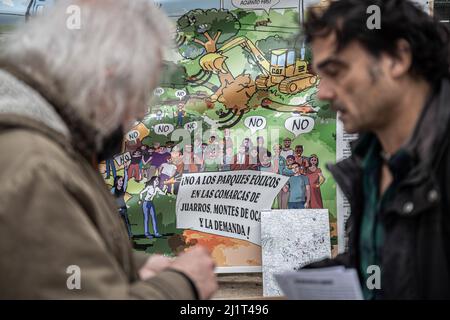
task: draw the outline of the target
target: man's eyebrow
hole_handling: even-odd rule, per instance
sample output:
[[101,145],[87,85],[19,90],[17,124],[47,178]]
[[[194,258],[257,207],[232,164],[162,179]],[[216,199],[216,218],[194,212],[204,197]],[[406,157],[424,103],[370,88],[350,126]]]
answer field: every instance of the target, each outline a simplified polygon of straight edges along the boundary
[[346,65],[347,64],[343,61],[339,59],[334,57],[330,57],[321,62],[317,64],[316,69],[318,70],[323,69],[327,66],[331,64],[333,64],[337,65],[341,67],[345,67]]

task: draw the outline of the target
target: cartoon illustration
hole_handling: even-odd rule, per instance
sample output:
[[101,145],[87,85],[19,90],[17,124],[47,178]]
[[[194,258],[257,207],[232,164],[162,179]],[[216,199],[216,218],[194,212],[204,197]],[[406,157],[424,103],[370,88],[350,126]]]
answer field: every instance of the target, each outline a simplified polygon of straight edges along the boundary
[[184,107],[185,107],[183,103],[179,103],[178,105],[177,116],[177,127],[183,127],[183,120],[186,113],[184,109]]
[[256,21],[254,25],[254,29],[255,31],[257,27],[264,26],[266,27],[271,23],[273,22],[269,19],[271,18],[266,18],[268,19]]
[[[119,210],[130,235],[134,233],[133,244],[137,250],[172,255],[183,251],[197,243],[209,247],[219,266],[261,266],[260,248],[245,241],[176,228],[175,203],[179,182],[184,174],[221,171],[254,170],[276,173],[294,178],[278,194],[274,208],[286,209],[290,206],[301,207],[304,195],[304,206],[308,206],[305,178],[298,177],[307,177],[310,191],[309,208],[327,208],[330,213],[331,225],[336,224],[336,186],[329,172],[319,167],[319,160],[324,163],[336,161],[336,114],[327,103],[319,101],[316,97],[320,80],[311,69],[311,55],[298,24],[303,18],[303,1],[289,1],[289,5],[283,5],[284,0],[274,7],[236,6],[230,1],[211,2],[210,7],[195,0],[172,0],[170,6],[163,3],[158,4],[174,21],[173,37],[176,43],[164,64],[165,72],[149,106],[148,113],[124,139],[123,153],[129,153],[131,160],[121,164],[112,158],[102,164],[100,169],[109,185],[114,182],[111,190],[117,199]],[[12,20],[26,20],[44,9],[38,6],[53,4],[53,0],[25,0],[13,8],[4,4],[1,8],[0,25],[9,25]],[[261,128],[250,129],[244,125],[245,119],[254,115],[266,120],[265,130],[278,129],[278,137],[264,136]],[[192,139],[184,142],[171,135],[173,129],[183,129],[188,125],[192,126],[187,135]],[[301,131],[301,120],[307,116],[315,122],[310,131]],[[287,125],[288,118],[299,119],[297,131]],[[156,220],[156,207],[165,213],[159,226]],[[317,10],[327,5],[328,0],[317,0]],[[154,128],[159,125],[169,127],[169,131],[157,132]],[[196,129],[212,133],[203,138]],[[153,235],[149,232],[149,217],[152,217]],[[245,130],[243,134],[235,135],[238,130]],[[161,233],[165,237],[155,240]],[[146,237],[138,238],[142,232]]]
[[310,207],[310,186],[308,178],[304,174],[305,168],[300,166],[298,163],[294,162],[292,165],[293,176],[291,176],[288,183],[290,191],[289,195],[288,206],[289,209],[304,209]]
[[306,170],[306,174],[309,180],[310,187],[311,191],[311,204],[310,208],[315,209],[319,209],[323,208],[322,194],[321,193],[320,187],[325,181],[325,177],[323,176],[322,169],[318,168],[319,164],[319,160],[317,154],[312,154],[309,158],[309,165]]
[[131,153],[131,163],[128,168],[128,179],[134,178],[138,183],[140,181],[142,177],[141,172],[141,167],[140,167],[142,160],[142,153],[141,148],[137,149]]
[[[144,216],[144,228],[145,236],[150,239],[157,237],[162,237],[158,230],[155,205],[154,206],[153,200],[157,194],[164,195],[166,194],[166,186],[162,190],[159,186],[160,182],[158,177],[154,176],[147,182],[145,188],[140,192],[139,197],[139,203],[141,203]],[[151,215],[153,229],[154,233],[153,236],[149,231],[149,218]]]
[[283,141],[283,147],[280,153],[286,160],[288,156],[293,155],[294,155],[294,152],[291,147],[292,139],[288,137],[286,137]]
[[157,121],[162,121],[162,120],[164,116],[164,112],[161,110],[157,110],[155,114],[155,117]]
[[[173,193],[173,184],[169,184],[168,181],[174,177],[175,177],[177,171],[177,167],[173,164],[172,160],[172,156],[167,157],[167,162],[162,163],[159,168],[159,187],[160,189],[167,188],[169,193]],[[165,185],[169,185],[168,187]]]
[[[260,247],[247,241],[190,230],[177,229],[176,206],[179,186],[184,175],[189,174],[252,170],[283,175],[293,179],[278,194],[272,208],[287,209],[291,207],[322,207],[330,210],[331,223],[336,223],[335,184],[329,172],[320,169],[312,155],[328,163],[336,159],[336,115],[327,104],[316,99],[317,87],[320,81],[310,69],[311,57],[310,49],[305,46],[297,23],[300,14],[299,7],[265,10],[234,7],[226,2],[219,8],[196,8],[191,1],[179,1],[179,7],[187,8],[171,14],[177,28],[173,33],[176,45],[168,56],[159,86],[154,92],[148,114],[127,134],[123,152],[129,152],[131,160],[125,165],[116,164],[116,175],[127,176],[127,193],[132,196],[128,203],[129,218],[133,233],[133,244],[137,250],[172,255],[183,251],[195,244],[202,244],[210,249],[219,266],[261,266]],[[165,214],[157,219],[156,208]],[[277,135],[271,136],[271,129],[278,131]],[[306,181],[308,181],[309,195],[307,200]],[[175,134],[184,132],[183,139]]]
[[149,146],[144,154],[143,153],[142,162],[143,166],[142,167],[143,176],[148,180],[155,175],[156,171],[156,170],[155,166],[152,166],[151,163],[152,158],[155,151],[154,147],[153,146]]
[[124,169],[124,176],[114,176],[114,183],[111,192],[115,198],[119,213],[126,227],[128,234],[131,240],[133,235],[130,224],[128,216],[128,208],[125,201],[125,196],[128,185],[128,173],[127,175],[128,170]]
[[113,159],[107,159],[106,162],[106,175],[105,179],[110,179],[110,173],[112,172],[113,177],[115,180],[116,176],[116,168]]
[[299,163],[301,166],[305,168],[309,167],[309,163],[308,158],[303,156],[303,145],[297,145],[296,144],[294,153],[295,161],[295,162]]

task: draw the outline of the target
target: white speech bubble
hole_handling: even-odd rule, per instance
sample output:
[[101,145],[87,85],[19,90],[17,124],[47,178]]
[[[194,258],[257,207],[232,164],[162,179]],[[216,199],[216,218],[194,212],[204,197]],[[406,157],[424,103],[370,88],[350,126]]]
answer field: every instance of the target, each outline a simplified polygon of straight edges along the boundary
[[186,96],[186,91],[184,90],[177,90],[175,94],[177,98],[178,97],[181,101],[182,99],[182,98]]
[[278,4],[281,0],[232,0],[232,3],[236,8],[245,9],[255,10],[260,9],[265,10],[269,15],[269,10],[274,6]]
[[163,93],[164,95],[165,90],[163,88],[159,87],[158,87],[154,89],[154,95],[160,97]]
[[163,135],[166,136],[172,132],[174,131],[174,126],[171,124],[159,124],[154,126],[154,130],[155,134],[159,135]]
[[184,125],[184,129],[189,130],[187,131],[192,132],[198,128],[198,123],[194,121],[195,122],[189,122]]
[[134,130],[127,132],[127,139],[131,141],[137,140],[135,139],[139,138],[139,134],[140,135],[139,131],[135,130]]
[[288,131],[292,133],[297,137],[301,134],[307,133],[312,131],[314,127],[315,123],[315,121],[313,118],[309,117],[299,116],[295,116],[297,117],[292,117],[288,118],[285,122],[285,127]]
[[251,130],[251,132],[253,135],[256,131],[261,130],[265,128],[267,122],[265,118],[261,116],[250,116],[252,117],[247,117],[244,122],[244,125]]

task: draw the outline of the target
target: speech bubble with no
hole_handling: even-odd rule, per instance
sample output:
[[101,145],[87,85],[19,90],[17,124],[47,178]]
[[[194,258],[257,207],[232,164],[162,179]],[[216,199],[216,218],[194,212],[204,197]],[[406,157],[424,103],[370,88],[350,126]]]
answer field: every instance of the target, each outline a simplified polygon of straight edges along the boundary
[[298,117],[292,117],[288,118],[285,122],[285,127],[288,131],[292,133],[297,137],[301,134],[307,133],[312,131],[314,127],[315,123],[315,122],[314,118],[301,116],[296,116]]
[[198,128],[198,123],[194,121],[195,122],[189,122],[184,125],[184,129],[189,130],[187,131],[192,132]]
[[267,122],[265,118],[261,116],[250,116],[252,117],[247,117],[244,122],[244,125],[251,130],[251,132],[253,135],[256,131],[264,129],[266,126]]
[[175,94],[177,98],[178,97],[181,101],[186,95],[186,91],[184,90],[177,90]]
[[163,94],[164,94],[165,90],[163,88],[159,87],[157,88],[155,88],[154,93],[154,95],[159,97],[160,96]]
[[163,135],[166,136],[172,132],[174,131],[174,126],[171,124],[158,124],[154,126],[154,130],[155,134],[159,135]]
[[136,130],[132,130],[127,133],[127,139],[131,141],[133,141],[139,138],[139,131]]

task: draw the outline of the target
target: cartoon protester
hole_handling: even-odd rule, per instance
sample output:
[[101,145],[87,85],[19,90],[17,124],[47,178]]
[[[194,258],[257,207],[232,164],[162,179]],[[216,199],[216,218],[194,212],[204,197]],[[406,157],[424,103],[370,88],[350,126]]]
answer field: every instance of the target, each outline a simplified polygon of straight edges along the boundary
[[291,138],[287,137],[283,140],[283,147],[280,154],[282,155],[286,160],[288,156],[293,155],[294,155],[294,151],[292,150],[291,145],[292,141]]
[[245,146],[241,145],[237,154],[235,155],[231,165],[231,169],[232,171],[239,170],[246,170],[250,168],[249,160],[249,156],[246,152]]
[[[290,197],[290,188],[289,183],[284,186],[280,192],[279,197],[279,203],[280,209],[286,209],[288,208],[288,204]],[[286,159],[285,165],[283,166],[281,174],[287,176],[291,177],[295,174],[294,170],[293,170],[295,162],[295,157],[292,155],[288,155]],[[281,158],[285,158],[282,155]]]
[[176,146],[172,149],[171,156],[171,160],[172,164],[176,166],[176,174],[179,175],[183,174],[184,170],[183,154],[181,149],[177,146]]
[[152,155],[152,157],[150,161],[151,165],[155,170],[159,168],[162,164],[167,162],[168,158],[172,155],[167,151],[165,147],[158,142],[155,142],[154,145],[155,150]]
[[294,156],[295,158],[295,162],[299,163],[302,166],[306,168],[309,166],[308,158],[304,156],[303,155],[303,150],[304,152],[303,145],[296,145],[295,148]]
[[271,152],[266,152],[261,155],[262,159],[261,158],[261,163],[258,167],[259,172],[260,171],[269,172],[273,172],[272,164],[271,159],[272,159],[272,155]]
[[225,153],[223,157],[223,164],[220,169],[222,171],[230,171],[231,169],[231,164],[232,166],[234,156],[233,155],[233,150],[231,146],[230,146],[226,148]]
[[108,159],[104,162],[106,162],[106,179],[109,179],[110,177],[110,176],[111,171],[114,179],[115,179],[117,174],[116,173],[116,168],[113,159]]
[[119,214],[126,226],[129,238],[131,239],[132,235],[131,227],[128,216],[127,206],[125,200],[125,196],[128,184],[128,170],[125,164],[124,173],[124,177],[118,175],[114,179],[114,183],[111,192],[115,198],[118,209]]
[[138,138],[134,140],[126,140],[125,143],[125,151],[129,152],[133,152],[136,150],[140,149],[142,146],[142,141]]
[[[274,154],[272,157],[272,161],[271,166],[273,174],[274,173],[280,174],[282,175],[286,167],[286,160],[282,155],[281,157],[281,152],[282,146],[279,144],[274,144],[273,149]],[[286,185],[281,189],[277,196],[277,204],[279,209],[287,209],[289,194],[288,186]]]
[[316,154],[312,154],[309,159],[309,166],[306,171],[306,174],[309,180],[311,195],[310,208],[317,209],[323,209],[323,204],[320,186],[326,181],[320,168],[318,168],[319,162],[318,156]]
[[[159,187],[159,177],[154,176],[145,184],[145,188],[141,192],[139,198],[140,199],[138,203],[143,205],[142,206],[144,217],[144,228],[145,236],[150,239],[154,237],[161,237],[161,235],[159,234],[157,226],[156,211],[153,201],[154,197],[158,194],[165,195],[167,188],[165,187],[161,190]],[[149,215],[151,216],[152,220],[154,235],[149,232]]]
[[310,207],[310,187],[308,178],[303,173],[304,168],[297,163],[292,164],[292,168],[294,175],[289,178],[289,187],[290,191],[288,203],[288,209],[304,209]]
[[205,158],[204,171],[209,172],[217,172],[222,164],[223,159],[220,158],[222,157],[218,154],[217,150],[218,148],[214,146],[211,146],[207,148],[206,156]]
[[184,107],[186,106],[182,103],[180,103],[178,104],[177,117],[177,127],[183,127],[183,120],[184,118],[186,113]]
[[155,150],[153,146],[149,146],[146,153],[144,155],[143,153],[142,162],[143,165],[142,169],[143,175],[147,180],[148,181],[151,177],[155,175],[156,169],[155,167],[151,165],[151,162],[153,154]]
[[231,137],[231,130],[229,128],[225,128],[227,129],[224,129],[224,138],[225,148],[233,148],[233,139]]
[[258,170],[258,152],[256,147],[252,147],[249,152],[249,156],[250,170]]
[[267,148],[265,146],[264,137],[262,136],[258,136],[257,139],[257,143],[256,147],[257,153],[257,162],[258,166],[261,165],[261,162],[263,158],[263,156],[266,156],[268,152]]
[[158,121],[162,121],[164,116],[164,112],[160,109],[158,109],[155,114],[156,120]]
[[250,151],[253,147],[252,140],[251,142],[250,138],[246,137],[247,138],[244,138],[241,144],[242,145],[240,146],[245,148],[245,154],[247,154],[248,155]]
[[283,174],[283,172],[286,166],[286,159],[282,156],[281,155],[281,145],[276,143],[273,147],[274,154],[272,158],[272,168],[273,172],[279,174]]
[[286,176],[290,176],[294,175],[293,164],[297,162],[295,162],[295,157],[292,155],[288,155],[286,159],[286,165],[283,170],[282,174]]
[[184,146],[184,148],[182,156],[183,170],[182,174],[183,173],[191,173],[198,172],[198,168],[196,160],[196,156],[193,151],[192,149],[192,145],[188,144]]
[[167,162],[161,164],[159,171],[160,175],[159,176],[159,188],[162,189],[169,184],[169,192],[173,193],[173,182],[171,183],[168,182],[176,175],[177,171],[177,166],[173,163],[173,159],[170,155],[167,160]]
[[129,179],[134,178],[137,183],[141,180],[141,165],[140,167],[142,160],[142,152],[140,148],[132,152],[131,157],[131,163],[128,169],[128,175]]

